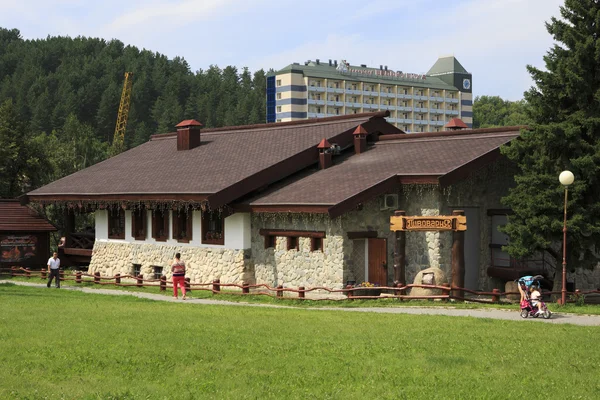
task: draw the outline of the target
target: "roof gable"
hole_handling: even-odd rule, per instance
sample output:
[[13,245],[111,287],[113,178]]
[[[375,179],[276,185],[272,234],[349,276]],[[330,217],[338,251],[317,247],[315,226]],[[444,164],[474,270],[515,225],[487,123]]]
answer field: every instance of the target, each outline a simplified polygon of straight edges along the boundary
[[458,73],[469,74],[466,70],[454,56],[447,56],[445,57],[440,57],[430,69],[427,73],[428,76],[442,75],[454,73]]
[[[406,183],[429,183],[447,185],[463,178],[471,172],[496,159],[499,155],[499,147],[519,136],[519,127],[512,127],[508,129],[496,128],[470,131],[395,135],[387,138],[383,136],[365,152],[359,155],[348,155],[344,158],[335,160],[332,167],[292,179],[272,190],[248,202],[251,207],[294,205],[313,205],[328,206],[330,216],[335,216],[344,211],[343,205],[352,205],[354,200],[364,201],[395,185]],[[365,200],[365,192],[369,195]]]

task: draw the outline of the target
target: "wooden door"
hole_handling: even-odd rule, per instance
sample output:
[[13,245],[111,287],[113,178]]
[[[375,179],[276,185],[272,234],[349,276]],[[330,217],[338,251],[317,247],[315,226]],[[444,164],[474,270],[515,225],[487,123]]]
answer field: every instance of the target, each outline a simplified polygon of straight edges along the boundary
[[383,286],[387,286],[387,244],[386,239],[376,238],[368,238],[368,279],[370,283],[375,283]]

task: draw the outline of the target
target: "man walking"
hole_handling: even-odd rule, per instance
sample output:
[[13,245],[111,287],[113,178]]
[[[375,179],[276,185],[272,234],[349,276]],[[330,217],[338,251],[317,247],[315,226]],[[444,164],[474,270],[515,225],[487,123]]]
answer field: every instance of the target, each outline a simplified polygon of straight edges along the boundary
[[60,277],[59,273],[60,263],[57,252],[54,252],[52,257],[48,260],[47,264],[49,276],[47,286],[49,288],[54,277],[55,279],[55,284],[56,288],[60,288]]

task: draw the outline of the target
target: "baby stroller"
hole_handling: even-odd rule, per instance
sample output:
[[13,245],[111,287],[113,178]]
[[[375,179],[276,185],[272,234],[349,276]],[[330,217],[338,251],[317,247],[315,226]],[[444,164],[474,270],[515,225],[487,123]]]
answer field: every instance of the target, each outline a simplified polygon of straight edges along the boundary
[[524,294],[524,298],[520,303],[521,311],[520,316],[523,318],[531,317],[536,318],[541,314],[545,320],[551,318],[552,313],[547,308],[546,304],[540,298],[536,300],[540,305],[539,309],[542,313],[538,313],[538,307],[533,305],[533,301],[530,297],[530,288],[533,287],[540,289],[540,280],[544,278],[540,275],[535,276],[526,276],[519,279],[518,283]]

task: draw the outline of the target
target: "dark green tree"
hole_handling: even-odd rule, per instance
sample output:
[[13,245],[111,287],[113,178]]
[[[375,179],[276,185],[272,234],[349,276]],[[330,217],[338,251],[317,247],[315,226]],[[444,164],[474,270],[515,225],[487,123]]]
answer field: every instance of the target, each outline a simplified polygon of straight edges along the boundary
[[[515,212],[504,229],[511,239],[507,249],[514,257],[523,257],[539,251],[546,251],[554,256],[558,268],[562,261],[560,246],[562,239],[564,189],[557,180],[560,172],[567,169],[575,174],[575,182],[569,188],[568,225],[568,264],[571,268],[595,265],[600,237],[600,95],[600,2],[592,0],[566,0],[565,5],[560,8],[562,19],[553,18],[545,25],[556,43],[544,57],[546,71],[527,66],[536,86],[525,93],[525,98],[531,107],[531,130],[523,131],[520,139],[503,148],[503,153],[518,165],[519,171],[515,178],[516,185],[503,201]],[[562,269],[556,268],[555,289],[560,286]]]

